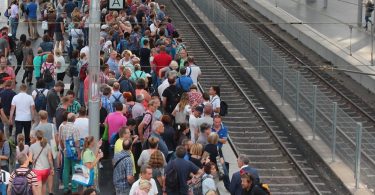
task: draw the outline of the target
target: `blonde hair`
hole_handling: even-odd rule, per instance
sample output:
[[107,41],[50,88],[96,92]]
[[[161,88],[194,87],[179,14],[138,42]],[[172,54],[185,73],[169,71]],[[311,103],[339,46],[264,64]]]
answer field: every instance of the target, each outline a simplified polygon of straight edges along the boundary
[[189,104],[189,98],[188,93],[184,92],[181,96],[179,104],[179,112],[183,112],[183,111],[185,107],[185,106]]
[[196,155],[201,156],[203,151],[203,146],[201,144],[197,143],[196,143],[192,145],[190,149],[190,154],[192,155]]
[[61,50],[58,48],[57,47],[54,51],[54,54],[57,56],[61,56],[62,54]]
[[157,151],[153,152],[150,157],[149,163],[148,164],[153,168],[162,168],[164,165],[164,158],[162,154],[158,149]]
[[37,130],[35,134],[38,141],[40,141],[40,144],[43,149],[47,144],[47,140],[44,136],[44,132],[40,130]]
[[219,137],[217,133],[214,132],[210,133],[210,134],[207,139],[208,143],[213,144],[217,145],[216,144],[218,143]]
[[48,113],[44,110],[40,110],[38,113],[39,116],[41,120],[46,120],[48,117]]

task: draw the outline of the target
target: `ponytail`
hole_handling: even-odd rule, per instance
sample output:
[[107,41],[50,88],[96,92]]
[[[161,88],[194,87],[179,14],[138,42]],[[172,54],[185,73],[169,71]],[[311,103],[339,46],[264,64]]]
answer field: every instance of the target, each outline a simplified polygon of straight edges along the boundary
[[48,142],[46,138],[44,137],[40,140],[40,144],[43,149],[47,144]]
[[87,136],[89,137],[85,137],[84,142],[83,149],[83,153],[88,147],[89,149],[90,144],[94,141],[94,137],[92,136]]

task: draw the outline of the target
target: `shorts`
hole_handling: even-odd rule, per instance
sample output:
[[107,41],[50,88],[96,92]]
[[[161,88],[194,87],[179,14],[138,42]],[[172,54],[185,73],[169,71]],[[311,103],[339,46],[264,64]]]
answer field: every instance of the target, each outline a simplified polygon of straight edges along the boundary
[[37,180],[40,181],[45,182],[50,174],[50,169],[39,170],[35,170],[35,168],[33,171],[36,175],[37,176]]
[[56,41],[64,41],[64,38],[62,32],[55,32],[55,35]]

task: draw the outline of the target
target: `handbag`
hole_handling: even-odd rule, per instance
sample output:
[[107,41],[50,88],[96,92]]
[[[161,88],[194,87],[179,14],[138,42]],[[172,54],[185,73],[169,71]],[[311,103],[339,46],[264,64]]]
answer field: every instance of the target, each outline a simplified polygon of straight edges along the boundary
[[32,165],[33,168],[35,168],[36,164],[37,161],[45,147],[42,147],[41,151],[39,153],[36,158],[33,162]]
[[82,163],[82,159],[80,163],[75,165],[74,168],[72,177],[72,181],[76,183],[85,187],[93,186],[94,184],[94,176],[95,178],[94,167],[93,169],[89,169]]
[[48,30],[48,23],[45,19],[43,22],[42,20],[42,29],[44,30]]

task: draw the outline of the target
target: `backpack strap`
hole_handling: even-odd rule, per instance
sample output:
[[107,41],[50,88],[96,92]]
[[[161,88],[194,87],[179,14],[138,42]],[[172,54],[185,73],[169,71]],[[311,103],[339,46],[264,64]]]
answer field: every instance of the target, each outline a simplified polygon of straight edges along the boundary
[[113,168],[114,171],[115,169],[119,163],[123,160],[128,157],[130,157],[127,153],[126,155],[118,160],[115,164]]
[[45,147],[42,147],[41,151],[39,153],[36,158],[33,162],[32,164],[35,169],[36,163],[37,161]]
[[192,67],[189,67],[189,72],[188,77],[190,77],[192,72]]
[[121,95],[121,94],[116,98],[114,94],[111,96],[114,97],[115,101],[120,101]]

